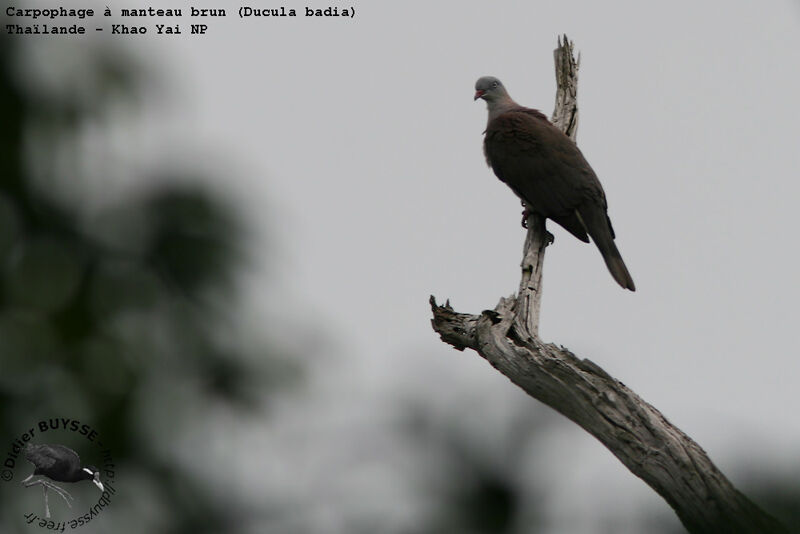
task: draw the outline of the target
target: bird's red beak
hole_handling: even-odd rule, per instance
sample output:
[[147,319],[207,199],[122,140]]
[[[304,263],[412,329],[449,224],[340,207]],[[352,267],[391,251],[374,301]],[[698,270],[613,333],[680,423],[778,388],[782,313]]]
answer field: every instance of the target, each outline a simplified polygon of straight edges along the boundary
[[482,97],[485,93],[485,91],[481,90],[477,90],[474,96],[474,100],[476,100]]

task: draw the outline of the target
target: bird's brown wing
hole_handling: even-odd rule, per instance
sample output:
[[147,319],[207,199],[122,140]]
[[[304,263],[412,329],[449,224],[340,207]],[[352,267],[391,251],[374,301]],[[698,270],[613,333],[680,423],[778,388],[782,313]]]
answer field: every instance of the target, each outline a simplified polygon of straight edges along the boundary
[[484,145],[487,160],[497,176],[538,213],[555,221],[583,241],[588,242],[587,230],[578,213],[580,207],[597,207],[605,211],[606,203],[602,186],[575,143],[554,126],[538,111],[526,108],[520,108],[502,114],[492,120],[487,127]]

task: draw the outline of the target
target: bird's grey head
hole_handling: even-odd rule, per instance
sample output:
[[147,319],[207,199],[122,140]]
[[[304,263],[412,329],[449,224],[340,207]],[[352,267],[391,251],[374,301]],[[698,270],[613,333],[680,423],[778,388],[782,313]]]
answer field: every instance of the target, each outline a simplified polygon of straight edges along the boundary
[[508,93],[500,80],[492,76],[485,76],[478,79],[475,85],[475,90],[474,101],[480,98],[490,103],[491,103],[508,97]]
[[100,471],[96,467],[92,466],[86,466],[81,470],[87,474],[87,478],[90,478],[95,485],[99,488],[101,492],[104,491],[104,487],[100,479]]

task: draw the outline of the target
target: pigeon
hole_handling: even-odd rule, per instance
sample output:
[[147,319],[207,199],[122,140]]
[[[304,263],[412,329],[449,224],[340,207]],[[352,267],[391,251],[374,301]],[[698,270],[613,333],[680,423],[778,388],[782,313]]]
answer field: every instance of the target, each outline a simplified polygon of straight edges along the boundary
[[484,153],[488,164],[500,180],[507,184],[529,209],[543,217],[554,221],[580,240],[589,243],[591,238],[599,250],[612,276],[621,287],[635,292],[634,282],[614,242],[615,234],[607,212],[607,203],[603,189],[596,175],[574,142],[546,118],[540,111],[518,105],[509,95],[503,84],[496,77],[484,76],[476,82],[474,100],[483,99],[487,103],[488,119],[484,140]]

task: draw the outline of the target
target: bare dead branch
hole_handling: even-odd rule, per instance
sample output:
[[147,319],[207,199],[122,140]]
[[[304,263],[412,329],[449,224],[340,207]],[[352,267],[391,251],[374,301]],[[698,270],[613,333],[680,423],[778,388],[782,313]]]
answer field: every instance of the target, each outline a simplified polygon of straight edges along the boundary
[[[660,412],[588,359],[580,359],[565,348],[543,343],[538,337],[538,323],[541,292],[541,271],[548,238],[543,219],[533,215],[528,221],[519,291],[515,297],[501,299],[497,306],[478,315],[458,313],[448,303],[440,307],[432,295],[430,301],[433,314],[432,325],[443,341],[460,350],[473,349],[498,370],[533,397],[553,408],[589,432],[608,448],[631,472],[643,480],[671,505],[688,531],[694,533],[789,534],[786,528],[740,493],[714,465],[700,446],[666,419]],[[577,132],[577,78],[578,62],[574,59],[572,43],[564,36],[555,52],[558,89],[553,122],[574,139]]]

